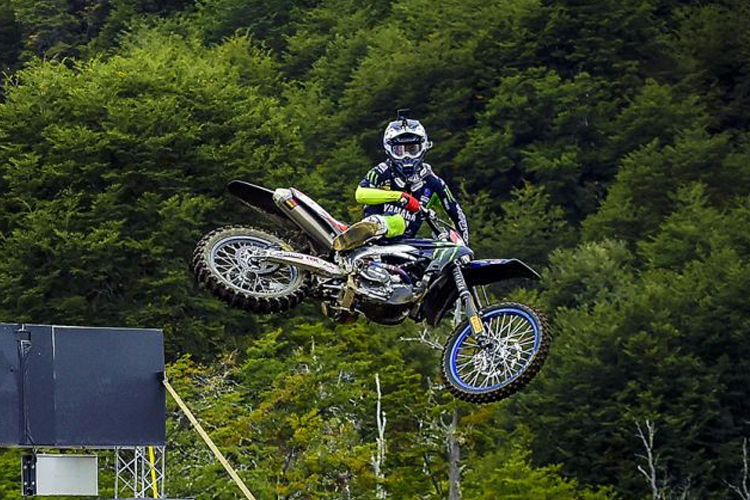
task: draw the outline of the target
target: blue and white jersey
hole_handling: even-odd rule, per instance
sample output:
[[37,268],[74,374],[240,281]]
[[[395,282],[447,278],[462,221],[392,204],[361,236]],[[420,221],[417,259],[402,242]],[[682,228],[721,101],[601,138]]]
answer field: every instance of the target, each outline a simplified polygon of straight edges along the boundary
[[[371,169],[360,183],[360,187],[406,192],[417,198],[421,206],[426,206],[435,199],[439,201],[452,220],[467,245],[469,241],[469,233],[466,218],[461,207],[445,182],[433,172],[429,164],[423,163],[418,174],[408,179],[404,179],[393,170],[386,161]],[[401,214],[406,222],[404,237],[411,238],[415,237],[420,228],[424,218],[420,212],[408,212],[399,203],[387,203],[376,205],[365,205],[365,212],[366,216]]]

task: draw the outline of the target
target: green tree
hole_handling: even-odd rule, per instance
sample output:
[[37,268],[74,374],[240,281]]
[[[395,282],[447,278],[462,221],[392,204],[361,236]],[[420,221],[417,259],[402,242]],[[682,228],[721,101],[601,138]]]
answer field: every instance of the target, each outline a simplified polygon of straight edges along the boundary
[[289,33],[295,13],[300,9],[315,5],[315,1],[310,0],[302,3],[285,0],[270,2],[255,0],[199,0],[196,4],[199,24],[204,31],[207,41],[215,43],[234,35],[239,31],[246,30],[255,38],[266,42],[269,48],[279,52],[285,48],[285,38]]
[[596,490],[582,487],[573,479],[565,478],[558,466],[533,467],[529,451],[521,444],[516,444],[509,447],[510,449],[494,453],[484,458],[472,472],[467,475],[465,496],[472,499],[537,500],[607,500],[617,498],[610,489]]
[[11,0],[2,0],[0,3],[0,75],[3,75],[13,70],[17,64],[22,44],[22,35],[21,28],[16,19]]
[[[696,186],[678,192],[675,212],[668,217],[651,240],[639,244],[638,258],[646,267],[639,275],[632,272],[632,260],[623,247],[608,243],[588,244],[573,252],[556,254],[543,298],[559,306],[554,315],[555,349],[537,384],[520,397],[514,412],[533,429],[534,457],[544,463],[558,463],[586,483],[614,483],[625,496],[637,495],[646,486],[636,469],[640,443],[634,437],[634,424],[647,418],[656,421],[660,431],[658,446],[663,462],[674,478],[691,479],[695,493],[708,498],[722,498],[723,480],[729,480],[737,463],[739,438],[750,432],[742,416],[747,412],[746,343],[742,340],[747,333],[747,280],[741,278],[748,269],[741,256],[747,253],[747,232],[739,228],[748,220],[747,199],[721,212],[712,207],[704,187]],[[577,279],[572,269],[582,270]]]
[[[387,414],[388,453],[385,464],[386,488],[395,495],[412,496],[415,491],[426,490],[428,478],[421,474],[421,457],[413,446],[419,423],[412,417],[427,401],[420,374],[408,366],[408,354],[426,348],[399,343],[399,331],[357,325],[333,329],[317,324],[299,324],[294,328],[269,332],[252,345],[241,362],[228,358],[210,370],[183,359],[171,368],[170,377],[212,429],[213,438],[245,471],[245,476],[259,497],[298,495],[308,498],[340,498],[345,491],[354,498],[374,498],[375,482],[371,461],[375,448],[375,372],[379,372],[383,389],[383,406]],[[170,423],[170,435],[179,445],[178,467],[190,467],[195,483],[174,483],[173,491],[187,495],[200,485],[221,483],[229,487],[229,481],[216,475],[220,472],[205,454],[195,452],[192,447],[202,446],[188,427]],[[213,492],[226,491],[223,486]]]
[[720,130],[729,129],[747,130],[749,124],[747,116],[742,111],[750,101],[750,85],[747,78],[749,68],[750,24],[750,8],[747,3],[737,0],[726,0],[721,2],[693,3],[683,6],[675,12],[676,28],[668,40],[670,55],[677,63],[679,70],[675,73],[680,79],[682,85],[692,89],[704,98]]
[[84,57],[88,58],[115,51],[122,40],[127,40],[126,32],[138,31],[140,25],[172,24],[171,28],[180,31],[200,32],[200,29],[191,22],[181,23],[182,14],[194,12],[195,1],[190,0],[100,0],[86,3],[81,10],[76,12],[77,16],[82,19],[82,28],[85,32],[85,39],[86,45],[79,48]]
[[531,68],[502,79],[495,88],[495,93],[479,117],[478,124],[471,131],[465,148],[459,153],[457,161],[470,172],[472,184],[487,187],[497,196],[507,196],[508,186],[517,186],[524,180],[543,185],[555,204],[563,204],[571,215],[592,210],[595,203],[596,183],[608,178],[598,165],[594,168],[593,159],[599,159],[582,149],[602,142],[601,130],[606,116],[613,110],[612,105],[603,99],[601,83],[586,74],[578,75],[575,80],[565,81],[556,72],[543,68]]
[[599,211],[583,222],[583,237],[592,240],[608,237],[622,238],[631,241],[653,234],[663,220],[674,208],[674,198],[679,188],[693,182],[705,183],[707,192],[715,203],[720,205],[747,191],[750,186],[750,168],[739,158],[746,158],[746,152],[732,142],[729,134],[712,135],[702,129],[689,129],[680,132],[674,145],[661,147],[656,139],[625,158],[617,177]]
[[38,63],[21,72],[0,109],[0,135],[4,144],[0,157],[3,195],[0,222],[4,258],[0,280],[7,288],[0,307],[3,316],[15,321],[142,326],[165,325],[171,353],[184,349],[206,354],[224,342],[234,343],[233,334],[241,333],[257,322],[225,308],[194,289],[187,267],[194,243],[205,229],[244,218],[237,205],[221,195],[222,186],[231,178],[245,178],[272,185],[301,168],[295,149],[299,143],[294,130],[285,125],[276,99],[264,95],[272,86],[273,66],[243,38],[216,49],[204,49],[194,42],[146,31],[138,34],[123,54],[106,61],[96,60],[69,68],[54,62]]
[[17,450],[4,450],[0,452],[0,495],[3,499],[12,500],[21,500],[21,457]]
[[653,68],[663,58],[664,46],[665,16],[655,15],[659,6],[657,2],[645,0],[609,1],[602,2],[565,0],[544,0],[535,18],[530,21],[527,42],[529,57],[561,73],[565,77],[571,77],[582,72],[613,79],[613,88],[624,94],[638,85],[638,77]]
[[550,203],[550,198],[543,187],[527,184],[512,192],[512,198],[502,203],[499,215],[491,208],[490,195],[485,192],[473,197],[465,195],[464,209],[468,215],[472,236],[471,246],[482,258],[519,258],[532,265],[539,266],[546,263],[550,252],[556,248],[573,245],[575,241],[575,234],[565,219],[563,209]]
[[22,30],[24,43],[22,57],[27,60],[34,56],[40,56],[46,58],[61,58],[78,55],[77,45],[84,41],[80,31],[80,24],[73,11],[67,7],[69,3],[63,0],[44,0],[40,1],[22,0],[10,0],[16,19]]

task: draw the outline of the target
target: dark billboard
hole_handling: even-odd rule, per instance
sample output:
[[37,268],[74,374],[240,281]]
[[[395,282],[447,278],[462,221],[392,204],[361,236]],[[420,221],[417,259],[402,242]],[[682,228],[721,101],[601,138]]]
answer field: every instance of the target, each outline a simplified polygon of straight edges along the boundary
[[164,369],[163,334],[161,330],[8,324],[0,324],[0,446],[95,447],[165,445],[165,392],[161,379]]

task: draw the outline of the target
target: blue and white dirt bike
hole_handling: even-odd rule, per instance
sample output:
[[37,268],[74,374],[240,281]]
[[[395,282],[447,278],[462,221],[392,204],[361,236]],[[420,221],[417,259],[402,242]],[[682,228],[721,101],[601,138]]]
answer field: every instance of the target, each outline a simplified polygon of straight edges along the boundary
[[435,327],[458,303],[465,318],[451,334],[444,348],[442,373],[450,391],[459,399],[479,403],[498,401],[517,392],[538,373],[549,351],[551,338],[547,322],[542,314],[533,308],[519,303],[482,304],[479,293],[483,285],[514,278],[539,279],[539,274],[517,259],[474,260],[472,251],[449,225],[437,218],[432,210],[422,208],[424,218],[434,234],[432,239],[404,239],[388,244],[375,242],[353,250],[337,251],[333,249],[334,238],[347,229],[347,225],[335,219],[309,197],[294,188],[270,190],[242,181],[232,181],[228,186],[229,192],[273,220],[274,232],[248,226],[234,226],[217,229],[204,236],[197,245],[192,264],[197,279],[211,292],[232,306],[262,313],[281,313],[294,307],[309,296],[321,302],[325,314],[336,321],[349,322],[362,315],[374,322],[389,325],[400,324],[408,318]]

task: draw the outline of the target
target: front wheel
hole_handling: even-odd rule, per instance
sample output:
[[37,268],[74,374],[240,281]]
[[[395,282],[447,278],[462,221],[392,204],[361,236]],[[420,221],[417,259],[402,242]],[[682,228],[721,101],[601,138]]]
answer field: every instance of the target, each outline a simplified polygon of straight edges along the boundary
[[478,336],[474,334],[468,321],[464,321],[449,337],[443,352],[443,377],[451,393],[456,397],[465,401],[477,403],[487,403],[502,400],[517,392],[537,375],[547,357],[551,342],[548,324],[545,317],[539,312],[526,305],[515,303],[503,303],[483,309],[480,314],[485,330],[485,334]]
[[208,290],[231,306],[264,313],[283,312],[299,304],[306,296],[309,282],[308,273],[292,266],[272,262],[262,258],[262,251],[268,249],[291,250],[291,244],[277,236],[253,227],[233,226],[218,229],[204,236],[197,245],[193,257],[193,271],[196,277]]

